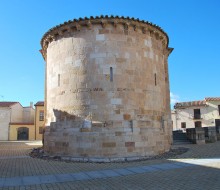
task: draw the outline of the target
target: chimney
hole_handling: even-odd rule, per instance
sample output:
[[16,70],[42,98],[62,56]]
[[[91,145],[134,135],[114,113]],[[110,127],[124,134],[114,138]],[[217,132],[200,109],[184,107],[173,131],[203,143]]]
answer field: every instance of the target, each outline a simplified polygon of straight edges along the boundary
[[30,108],[33,108],[33,102],[30,102]]

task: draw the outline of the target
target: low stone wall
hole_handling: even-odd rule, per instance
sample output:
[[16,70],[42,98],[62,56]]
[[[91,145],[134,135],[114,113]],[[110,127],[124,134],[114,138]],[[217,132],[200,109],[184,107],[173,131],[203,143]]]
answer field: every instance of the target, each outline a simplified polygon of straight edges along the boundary
[[216,128],[216,136],[218,141],[220,141],[220,127],[218,126],[214,127]]
[[193,143],[198,144],[205,144],[205,132],[203,128],[188,128],[190,129],[186,129],[187,138]]
[[218,128],[211,126],[213,127],[208,127],[194,128],[190,128],[186,129],[187,138],[193,143],[197,144],[212,143],[217,142],[215,141],[220,140],[220,134],[217,129]]
[[213,143],[217,141],[216,128],[217,127],[204,127],[205,135],[205,142],[208,143]]

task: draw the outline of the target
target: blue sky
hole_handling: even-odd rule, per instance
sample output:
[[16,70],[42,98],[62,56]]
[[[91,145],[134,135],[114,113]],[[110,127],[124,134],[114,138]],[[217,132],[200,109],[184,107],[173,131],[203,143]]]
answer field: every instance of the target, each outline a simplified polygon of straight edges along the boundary
[[170,88],[172,95],[172,102],[177,101],[184,101],[199,100],[209,96],[220,96],[220,90],[219,86],[220,76],[220,0],[214,0],[136,0],[86,0],[82,1],[68,0],[39,0],[35,1],[25,0],[0,0],[0,22],[1,26],[0,31],[0,101],[18,101],[24,106],[28,106],[30,101],[36,102],[44,99],[44,68],[45,64],[40,52],[40,41],[44,33],[53,27],[66,21],[85,16],[114,15],[134,17],[142,20],[146,20],[158,25],[168,34],[170,41],[169,46],[175,48],[169,58]]

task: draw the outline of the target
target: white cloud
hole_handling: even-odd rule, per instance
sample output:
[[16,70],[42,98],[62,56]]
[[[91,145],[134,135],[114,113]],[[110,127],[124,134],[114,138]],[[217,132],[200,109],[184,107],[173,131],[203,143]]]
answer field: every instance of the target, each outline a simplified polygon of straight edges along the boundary
[[170,100],[172,107],[176,102],[180,102],[180,97],[177,95],[171,92],[170,93]]

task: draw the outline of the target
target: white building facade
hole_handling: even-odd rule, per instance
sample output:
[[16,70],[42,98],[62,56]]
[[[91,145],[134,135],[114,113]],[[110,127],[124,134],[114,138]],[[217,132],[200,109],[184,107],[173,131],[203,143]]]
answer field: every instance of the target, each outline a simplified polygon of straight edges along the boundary
[[172,110],[172,115],[173,131],[181,130],[185,132],[187,128],[204,127],[212,127],[216,126],[218,131],[220,127],[220,97],[208,97],[201,101],[181,102],[175,104],[174,106],[174,110]]

